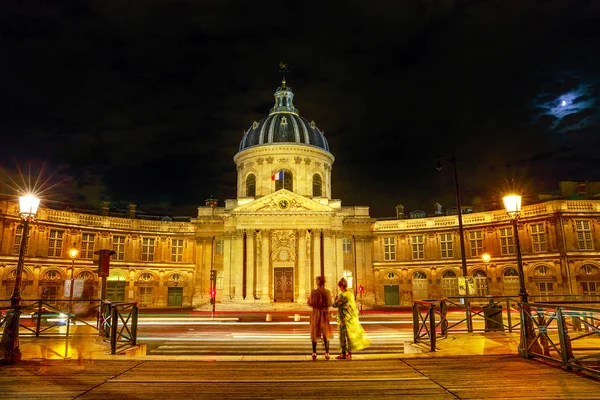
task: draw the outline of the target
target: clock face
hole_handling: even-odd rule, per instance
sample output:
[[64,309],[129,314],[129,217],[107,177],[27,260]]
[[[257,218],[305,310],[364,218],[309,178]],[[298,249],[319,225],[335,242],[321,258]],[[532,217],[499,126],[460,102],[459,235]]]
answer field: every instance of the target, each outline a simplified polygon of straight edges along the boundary
[[279,209],[283,210],[287,210],[289,208],[290,204],[289,200],[288,200],[284,198],[282,199],[280,199],[277,204]]

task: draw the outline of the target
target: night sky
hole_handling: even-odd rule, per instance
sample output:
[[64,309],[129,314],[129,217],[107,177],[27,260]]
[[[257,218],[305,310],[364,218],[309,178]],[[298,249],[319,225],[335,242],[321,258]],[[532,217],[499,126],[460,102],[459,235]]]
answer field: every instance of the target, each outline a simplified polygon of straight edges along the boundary
[[[529,196],[557,191],[559,180],[600,181],[600,80],[600,0],[413,0],[391,1],[208,1],[140,0],[4,1],[0,4],[0,161],[5,170],[3,181],[19,167],[35,174],[44,165],[43,178],[48,179],[45,205],[55,208],[97,209],[101,200],[110,200],[115,208],[133,201],[139,210],[159,215],[195,215],[195,208],[211,195],[221,200],[236,197],[236,173],[233,159],[244,131],[255,121],[267,116],[282,77],[277,68],[281,60],[291,65],[286,77],[295,94],[295,107],[324,131],[336,160],[333,166],[333,197],[341,199],[343,205],[368,205],[374,217],[393,217],[396,204],[431,212],[436,201],[447,207],[454,206],[454,183],[451,163],[436,171],[436,155],[456,156],[463,203],[495,207],[504,189],[517,187]],[[2,193],[14,194],[5,184]]]

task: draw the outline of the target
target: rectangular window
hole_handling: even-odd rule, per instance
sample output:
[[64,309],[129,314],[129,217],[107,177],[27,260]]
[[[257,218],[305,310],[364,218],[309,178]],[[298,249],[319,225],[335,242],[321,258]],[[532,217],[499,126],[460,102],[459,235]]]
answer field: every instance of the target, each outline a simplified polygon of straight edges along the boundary
[[387,238],[383,238],[383,242],[384,258],[385,261],[391,261],[396,259],[396,254],[395,256],[396,249],[395,238],[391,237],[385,237]]
[[582,288],[582,294],[587,295],[594,295],[598,294],[598,283],[593,281],[583,281],[581,282]]
[[22,242],[23,234],[23,225],[18,225],[16,229],[13,250],[13,254],[19,254],[20,250],[20,246]]
[[343,243],[343,253],[346,254],[352,254],[352,242],[350,238],[343,238],[342,245]]
[[424,236],[422,235],[414,235],[416,236],[411,236],[412,258],[413,260],[424,259]]
[[139,290],[139,302],[142,304],[152,304],[153,302],[153,288],[151,287],[140,287]]
[[223,289],[224,273],[224,271],[222,270],[218,270],[216,276],[216,283],[215,281],[216,289],[222,290]]
[[84,259],[92,259],[94,255],[95,234],[89,233],[82,233],[82,240],[80,257]]
[[533,252],[547,252],[546,244],[545,227],[543,223],[538,224],[531,224],[532,248]]
[[149,238],[146,237],[142,238],[142,261],[154,261],[155,245],[155,239],[153,238]]
[[62,253],[63,241],[64,235],[64,231],[51,229],[50,231],[49,242],[48,257],[61,257]]
[[512,227],[508,228],[500,228],[499,231],[501,251],[501,254],[504,255],[514,254],[515,252],[513,233],[513,228]]
[[222,239],[217,239],[215,243],[216,243],[216,245],[215,254],[220,255],[222,255],[224,252],[224,240]]
[[173,239],[171,242],[171,261],[174,262],[183,262],[183,258],[184,240],[182,239]]
[[593,250],[593,245],[591,228],[589,220],[576,220],[576,229],[578,241],[579,250]]
[[125,241],[126,237],[124,236],[113,236],[113,251],[116,253],[112,256],[114,260],[124,261],[125,247]]
[[470,252],[472,257],[476,257],[480,256],[483,252],[483,238],[482,240],[483,235],[481,230],[477,231],[471,231],[468,233],[470,246]]
[[441,258],[453,258],[453,239],[452,234],[440,234],[440,240]]

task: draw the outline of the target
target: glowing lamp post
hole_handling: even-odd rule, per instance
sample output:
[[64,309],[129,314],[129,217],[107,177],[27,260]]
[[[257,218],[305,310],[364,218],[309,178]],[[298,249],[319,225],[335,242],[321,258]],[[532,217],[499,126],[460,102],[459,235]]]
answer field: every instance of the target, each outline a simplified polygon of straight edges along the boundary
[[4,362],[12,364],[21,360],[21,353],[19,347],[19,337],[21,290],[24,262],[24,258],[27,248],[29,224],[36,216],[40,202],[40,199],[30,194],[19,196],[20,215],[23,221],[23,229],[15,278],[15,282],[13,292],[10,299],[12,308],[9,312],[7,317],[2,339],[2,345],[4,353]]
[[482,255],[482,260],[486,266],[488,265],[491,259],[491,257],[489,253],[485,252]]
[[517,195],[508,195],[503,198],[504,205],[507,213],[511,220],[513,227],[513,234],[515,241],[515,249],[517,260],[517,265],[519,277],[520,288],[519,293],[520,300],[523,304],[528,302],[528,294],[525,283],[519,237],[518,228],[518,221],[521,209],[521,196]]
[[78,249],[76,248],[74,243],[72,248],[69,251],[69,256],[72,260],[71,267],[70,279],[69,294],[68,314],[67,321],[67,326],[66,335],[68,338],[69,332],[71,315],[73,307],[72,306],[74,287],[74,269],[75,259],[78,255]]
[[521,210],[521,203],[522,197],[518,195],[506,195],[503,200],[506,211],[512,222],[515,241],[515,248],[520,287],[519,294],[522,311],[521,314],[521,325],[522,323],[521,340],[519,346],[519,351],[522,356],[528,357],[529,347],[534,352],[541,352],[539,344],[535,338],[528,305],[528,293],[525,284],[524,272],[523,268],[521,252],[518,229],[518,221]]

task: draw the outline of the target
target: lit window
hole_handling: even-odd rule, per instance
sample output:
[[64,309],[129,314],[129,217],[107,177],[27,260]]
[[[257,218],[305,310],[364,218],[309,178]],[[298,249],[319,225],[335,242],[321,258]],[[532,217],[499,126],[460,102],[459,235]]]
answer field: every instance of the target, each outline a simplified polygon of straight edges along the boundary
[[139,302],[142,304],[153,304],[153,287],[149,286],[142,286],[144,287],[139,287]]
[[546,252],[546,240],[545,227],[543,223],[538,224],[531,224],[531,228],[532,248],[533,252]]
[[321,197],[322,195],[322,179],[320,175],[318,174],[314,174],[313,177],[313,197]]
[[424,236],[422,235],[411,236],[412,260],[424,259]]
[[519,280],[519,276],[517,272],[514,268],[509,268],[504,271],[503,275],[504,295],[507,296],[518,296],[520,288]]
[[351,239],[347,238],[343,238],[342,241],[343,249],[343,253],[346,254],[351,254],[352,252],[352,243]]
[[94,250],[95,234],[89,233],[82,233],[82,241],[81,248],[80,257],[86,259],[92,259],[94,255]]
[[[15,233],[15,237],[13,249],[13,254],[19,254],[20,250],[20,246],[22,241],[23,235],[23,225],[17,225]],[[28,249],[25,249],[26,253],[24,254],[27,254]],[[28,230],[28,236],[29,234],[30,230],[29,232]]]
[[60,274],[55,270],[49,270],[51,271],[47,271],[44,275],[44,280],[51,281],[60,279]]
[[395,238],[391,237],[390,237],[383,238],[383,240],[384,260],[387,261],[395,260],[396,258],[396,249]]
[[442,293],[444,297],[454,297],[458,296],[458,280],[455,273],[452,271],[445,271],[442,276]]
[[216,247],[215,252],[217,255],[222,255],[224,252],[224,239],[217,239],[215,243],[216,243]]
[[284,176],[283,180],[279,180],[275,181],[275,190],[279,190],[283,188],[290,191],[293,191],[293,177],[292,173],[288,171],[284,171]]
[[62,253],[63,239],[64,235],[64,231],[51,229],[49,237],[49,244],[48,257],[61,257]]
[[500,228],[499,231],[501,251],[501,254],[504,255],[514,254],[515,250],[514,246],[513,229],[512,227],[510,228]]
[[440,234],[440,242],[441,258],[452,258],[453,256],[453,241],[452,234]]
[[468,233],[469,239],[471,256],[476,257],[480,256],[483,252],[483,248],[482,231],[480,230],[478,231],[471,231]]
[[249,174],[246,179],[246,197],[255,197],[256,193],[256,176],[253,174]]
[[115,253],[112,257],[116,260],[122,261],[124,260],[125,248],[125,236],[113,236],[113,250]]
[[591,228],[589,220],[576,220],[576,229],[578,242],[579,250],[593,250],[593,245]]
[[146,238],[146,237],[142,239],[142,261],[154,261],[155,243],[155,239],[153,238]]
[[145,282],[149,282],[153,280],[152,275],[149,273],[142,273],[139,278],[140,281]]
[[184,241],[183,239],[172,239],[171,244],[171,261],[174,262],[181,262],[183,261],[183,257]]

